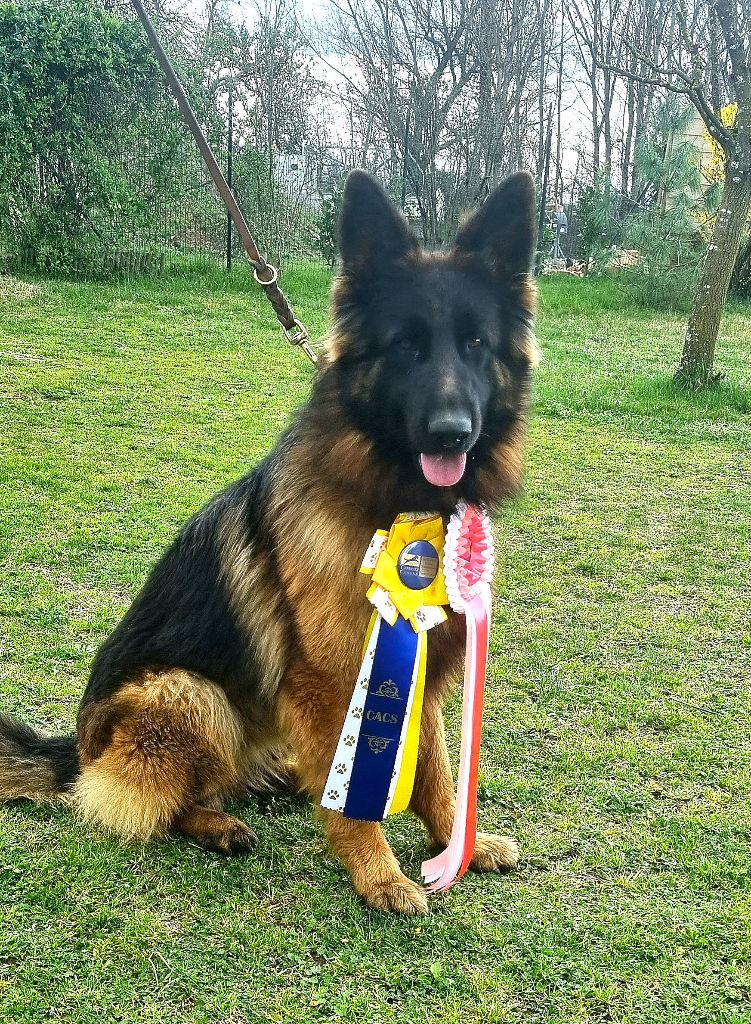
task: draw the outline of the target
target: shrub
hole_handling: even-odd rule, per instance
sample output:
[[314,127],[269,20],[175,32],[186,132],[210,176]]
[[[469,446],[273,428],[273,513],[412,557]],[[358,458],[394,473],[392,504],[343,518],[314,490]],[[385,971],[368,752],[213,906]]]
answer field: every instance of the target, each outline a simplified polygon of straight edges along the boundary
[[628,214],[623,225],[623,243],[625,248],[639,251],[640,259],[623,274],[623,282],[633,302],[655,308],[686,310],[690,308],[703,249],[703,242],[700,225],[705,208],[697,147],[687,136],[694,116],[692,107],[671,96],[656,110],[647,133],[636,149],[635,161],[638,178],[646,183],[640,207]]
[[316,231],[315,246],[317,251],[329,266],[333,266],[336,260],[337,252],[336,232],[340,213],[345,179],[347,175],[342,175],[336,181],[331,192],[323,196],[320,209],[317,215],[315,225]]
[[[124,231],[142,240],[147,248],[162,240],[154,239],[153,209],[164,203],[174,187],[174,169],[185,162],[185,136],[139,22],[123,18],[88,0],[0,0],[0,176],[0,247],[6,262],[31,264],[44,271],[63,273],[74,271],[100,276],[116,270]],[[195,91],[194,69],[181,67],[181,71]]]
[[136,88],[143,93],[155,72],[135,23],[125,22],[82,0],[62,0],[55,4],[31,0],[25,3],[0,3],[0,93],[5,101],[0,105],[0,136],[5,141],[0,153],[0,234],[11,260],[25,258],[45,270],[67,270],[83,261],[97,262],[110,241],[107,226],[117,211],[138,207],[138,197],[132,194],[108,156],[113,150],[113,126],[127,127],[134,112]]

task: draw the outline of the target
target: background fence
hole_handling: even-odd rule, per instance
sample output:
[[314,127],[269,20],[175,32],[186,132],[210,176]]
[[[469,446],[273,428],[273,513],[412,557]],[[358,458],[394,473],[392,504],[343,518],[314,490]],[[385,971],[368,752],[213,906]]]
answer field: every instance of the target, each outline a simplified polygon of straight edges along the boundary
[[[82,232],[79,245],[71,251],[65,272],[90,276],[130,276],[159,274],[170,270],[227,267],[244,256],[241,242],[189,132],[175,111],[170,114],[170,144],[142,133],[133,135],[129,152],[109,155],[108,174],[119,181],[118,198],[91,218],[91,230]],[[212,148],[232,187],[261,251],[273,264],[281,266],[312,261],[333,263],[335,252],[334,237],[341,187],[348,171],[356,163],[340,150],[297,154],[275,154],[271,160],[234,138],[230,129],[221,134],[214,126]],[[53,269],[46,265],[46,254],[31,239],[18,245],[18,240],[0,232],[0,269],[27,271]],[[34,201],[41,205],[51,200],[42,164],[38,163],[32,190]],[[568,234],[559,238],[564,254],[571,259],[576,252],[576,223],[568,206],[569,220]],[[75,188],[86,190],[86,173],[75,174]],[[413,227],[419,235],[419,219],[413,218]],[[403,205],[404,196],[395,196],[396,205]],[[546,235],[545,254],[553,236]]]
[[[80,245],[65,269],[74,273],[127,275],[160,273],[169,268],[208,265],[224,266],[243,254],[242,245],[186,126],[176,122],[172,127],[172,139],[166,148],[144,134],[134,138],[129,153],[110,155],[106,173],[118,180],[117,199],[92,217],[91,230],[81,232]],[[314,160],[307,154],[278,154],[271,162],[227,135],[211,146],[228,177],[261,251],[275,264],[329,260],[332,256],[332,229],[335,222],[338,184],[348,170],[340,157]],[[45,253],[30,239],[20,242],[8,233],[0,238],[0,267],[7,269],[45,269]],[[51,187],[41,163],[36,164],[36,181],[31,185],[32,201],[42,206],[50,201]],[[75,190],[86,189],[86,172],[73,173]]]
[[[189,131],[159,78],[153,82],[148,115],[131,116],[127,106],[81,107],[80,120],[92,133],[92,143],[65,159],[66,145],[59,145],[53,156],[43,153],[26,165],[23,184],[10,200],[10,216],[0,217],[0,270],[38,271],[98,277],[154,275],[170,270],[226,267],[244,254],[241,243]],[[203,123],[215,154],[229,180],[262,253],[277,266],[314,261],[332,264],[335,257],[335,233],[342,185],[348,171],[360,163],[356,155],[340,147],[304,148],[302,153],[261,152],[242,138],[214,110]],[[415,197],[398,182],[382,181],[408,216],[419,237],[421,224],[415,209]],[[574,254],[575,224],[569,215],[569,233],[560,239],[565,256]],[[553,236],[546,236],[543,252],[547,252]]]
[[[57,5],[31,0],[0,9],[0,139],[0,269],[94,276],[155,274],[176,266],[225,265],[240,245],[192,138],[169,94],[141,27],[125,0],[61,0]],[[490,184],[465,181],[460,168],[451,170],[443,157],[416,159],[408,132],[397,146],[375,138],[365,143],[352,128],[349,147],[327,143],[339,133],[324,131],[309,111],[324,85],[312,79],[305,50],[293,24],[284,29],[261,18],[251,35],[238,37],[237,26],[227,22],[219,34],[152,3],[159,12],[160,31],[219,162],[226,168],[239,202],[262,251],[275,265],[313,260],[333,263],[335,230],[343,180],[350,167],[364,165],[377,174],[416,227],[434,245],[450,242],[463,204],[474,205]]]

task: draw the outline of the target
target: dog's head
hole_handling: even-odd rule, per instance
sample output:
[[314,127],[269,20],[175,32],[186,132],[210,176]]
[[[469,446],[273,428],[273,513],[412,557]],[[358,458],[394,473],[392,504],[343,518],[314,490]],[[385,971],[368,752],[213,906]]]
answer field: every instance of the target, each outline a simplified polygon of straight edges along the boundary
[[492,503],[514,491],[519,479],[521,432],[528,395],[528,376],[536,351],[532,330],[535,293],[528,276],[535,245],[535,203],[532,177],[522,172],[509,177],[460,228],[452,248],[446,253],[425,253],[405,221],[374,179],[360,171],[351,173],[345,187],[339,231],[341,267],[333,292],[334,328],[326,357],[344,406],[355,427],[369,439],[377,457],[397,469],[403,494],[432,508],[461,498]]

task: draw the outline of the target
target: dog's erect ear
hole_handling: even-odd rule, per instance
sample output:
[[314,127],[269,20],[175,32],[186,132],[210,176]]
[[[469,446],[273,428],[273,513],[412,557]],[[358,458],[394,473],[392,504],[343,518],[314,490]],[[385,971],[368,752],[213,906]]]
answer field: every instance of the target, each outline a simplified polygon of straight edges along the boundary
[[339,251],[344,268],[366,268],[374,270],[379,266],[392,264],[419,248],[419,244],[404,218],[397,210],[378,182],[364,171],[356,170],[350,173],[345,184],[338,230]]
[[480,256],[488,263],[497,275],[506,278],[530,271],[536,245],[536,209],[534,180],[530,174],[522,171],[511,175],[490,194],[484,204],[469,217],[459,229],[456,240],[456,248],[461,252]]

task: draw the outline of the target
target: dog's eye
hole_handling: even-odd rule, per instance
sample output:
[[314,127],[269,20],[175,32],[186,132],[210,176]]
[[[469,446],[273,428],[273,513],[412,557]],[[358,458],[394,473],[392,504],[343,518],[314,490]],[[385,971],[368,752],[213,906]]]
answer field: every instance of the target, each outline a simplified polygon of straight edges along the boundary
[[395,345],[401,351],[413,355],[417,355],[419,352],[419,346],[413,339],[407,336],[402,336],[397,339]]
[[466,344],[467,348],[472,349],[478,349],[484,345],[484,339],[480,337],[476,337],[467,340]]

